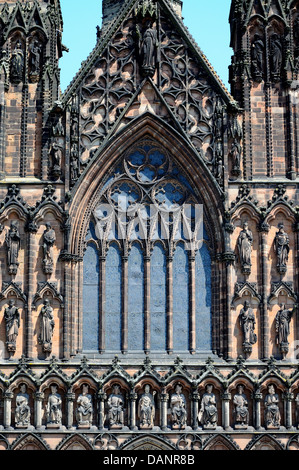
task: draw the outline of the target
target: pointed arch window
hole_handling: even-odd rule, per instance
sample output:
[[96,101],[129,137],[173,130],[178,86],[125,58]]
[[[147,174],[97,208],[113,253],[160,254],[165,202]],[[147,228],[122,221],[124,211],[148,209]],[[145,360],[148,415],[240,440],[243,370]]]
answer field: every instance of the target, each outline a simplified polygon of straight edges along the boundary
[[126,154],[104,181],[86,239],[87,248],[84,256],[83,303],[83,352],[118,353],[171,352],[186,353],[211,350],[211,263],[208,238],[205,234],[200,198],[192,187],[183,169],[176,163],[174,158],[150,139],[141,142]]

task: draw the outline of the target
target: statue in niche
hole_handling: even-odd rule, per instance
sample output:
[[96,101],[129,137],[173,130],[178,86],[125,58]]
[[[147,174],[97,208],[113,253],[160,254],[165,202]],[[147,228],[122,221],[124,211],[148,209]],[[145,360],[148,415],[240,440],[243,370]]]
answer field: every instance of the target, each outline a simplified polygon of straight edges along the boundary
[[279,404],[279,398],[275,391],[275,387],[271,384],[268,388],[268,393],[265,398],[265,421],[266,429],[280,429],[281,416],[278,404]]
[[278,227],[278,231],[275,238],[274,243],[274,250],[277,256],[277,269],[280,274],[283,274],[287,272],[287,266],[289,255],[290,250],[289,243],[290,243],[288,234],[285,232],[283,223],[280,223]]
[[77,113],[72,116],[71,127],[71,134],[72,140],[78,140],[79,129],[79,125]]
[[34,39],[29,49],[29,66],[31,79],[34,79],[39,77],[40,73],[41,57],[41,53],[42,49],[37,39]]
[[4,317],[6,325],[6,343],[7,349],[9,353],[14,353],[16,350],[16,343],[19,332],[20,324],[20,316],[19,311],[15,304],[14,300],[10,299],[8,305],[5,309],[4,313]]
[[21,41],[19,40],[18,40],[12,53],[11,60],[11,66],[10,73],[11,79],[13,83],[18,84],[23,81],[24,71],[24,54]]
[[145,29],[142,36],[141,47],[142,62],[142,66],[143,72],[147,75],[153,75],[155,70],[156,64],[156,50],[158,46],[157,31],[153,28],[152,21],[148,20],[146,23]]
[[70,155],[71,157],[70,166],[70,170],[71,182],[74,183],[78,179],[80,175],[79,166],[79,156],[78,147],[77,143],[73,143],[71,149]]
[[58,388],[56,384],[52,384],[50,388],[51,392],[48,398],[47,406],[46,407],[47,427],[53,427],[58,428],[61,426],[62,420],[62,401],[61,396],[57,393],[58,389]]
[[187,420],[186,399],[182,392],[182,388],[181,384],[177,384],[175,388],[175,393],[171,397],[170,406],[171,404],[172,425],[173,429],[184,429],[186,425]]
[[277,81],[280,79],[281,70],[282,66],[283,55],[282,50],[282,43],[281,39],[279,35],[275,33],[271,36],[270,41],[270,51],[271,69],[272,75],[274,80]]
[[8,270],[10,275],[16,275],[19,265],[18,257],[19,255],[20,245],[21,241],[17,223],[16,221],[11,221],[10,228],[8,232],[6,232],[5,240],[7,251]]
[[243,274],[251,274],[251,265],[252,267],[251,259],[253,240],[253,235],[249,228],[248,224],[246,221],[243,225],[243,229],[240,233],[238,240],[238,246],[240,261],[242,269]]
[[51,173],[52,177],[56,180],[61,176],[61,172],[62,154],[62,147],[57,141],[53,141],[50,149],[49,154],[51,161]]
[[54,265],[53,252],[53,248],[56,240],[56,236],[55,232],[50,223],[45,223],[46,228],[43,234],[43,269],[45,274],[52,274]]
[[52,353],[52,340],[55,324],[54,320],[53,309],[50,305],[49,299],[46,299],[43,306],[41,310],[41,323],[39,339],[39,344],[42,344],[43,352],[48,353]]
[[238,429],[245,429],[248,427],[249,423],[249,418],[248,401],[246,396],[244,393],[244,386],[242,385],[238,385],[237,389],[237,393],[234,397],[233,401],[235,406],[234,415],[235,413],[235,428]]
[[241,311],[239,316],[241,329],[242,329],[244,342],[243,343],[243,348],[246,355],[251,354],[252,350],[252,345],[257,344],[257,336],[254,331],[255,331],[256,319],[253,310],[250,305],[249,301],[245,301],[244,305]]
[[236,176],[240,176],[241,172],[240,166],[241,164],[241,158],[242,148],[239,142],[235,139],[234,140],[231,149],[230,155],[232,159],[232,174]]
[[277,336],[277,342],[284,356],[288,353],[289,349],[289,343],[288,338],[290,334],[290,325],[291,319],[295,310],[295,308],[291,311],[287,309],[285,304],[280,304],[280,310],[276,313],[275,324]]
[[26,384],[21,384],[20,388],[20,392],[16,397],[15,423],[16,427],[19,428],[27,428],[30,424],[31,411],[29,405],[29,396],[27,392],[27,388]]
[[253,40],[251,47],[251,54],[252,74],[254,79],[258,82],[262,81],[263,72],[264,54],[264,50],[265,46],[263,41],[261,37],[257,34],[255,34]]
[[150,387],[147,383],[144,388],[144,394],[140,398],[138,408],[138,413],[140,420],[140,429],[152,429],[154,425],[155,413],[155,404],[154,397],[157,392],[150,393]]
[[124,405],[125,403],[123,395],[121,393],[119,384],[114,384],[112,388],[112,394],[109,396],[107,404],[108,406],[108,415],[109,425],[110,429],[122,429],[124,425]]
[[93,410],[92,397],[89,393],[89,388],[87,384],[82,385],[82,392],[79,396],[77,400],[77,405],[76,415],[79,428],[88,428],[92,425],[93,415]]
[[58,119],[58,120],[54,126],[53,125],[52,131],[52,135],[56,137],[60,137],[64,136],[65,132],[62,122],[62,118],[61,115]]
[[216,429],[218,420],[218,414],[216,398],[215,394],[213,392],[213,385],[209,384],[206,388],[206,393],[203,395],[201,405],[200,411],[198,417],[199,423],[201,423],[204,429]]

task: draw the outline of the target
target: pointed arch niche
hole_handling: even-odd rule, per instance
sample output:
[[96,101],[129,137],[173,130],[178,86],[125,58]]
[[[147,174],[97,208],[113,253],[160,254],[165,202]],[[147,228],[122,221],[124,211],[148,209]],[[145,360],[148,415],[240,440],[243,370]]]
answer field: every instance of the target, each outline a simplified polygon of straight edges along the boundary
[[83,353],[121,353],[126,354],[135,353],[185,353],[210,352],[212,348],[212,306],[211,285],[212,275],[209,236],[204,227],[202,202],[183,168],[168,150],[159,145],[153,138],[148,137],[140,140],[127,150],[105,176],[98,193],[97,201],[94,205],[85,239],[85,251],[83,259]]

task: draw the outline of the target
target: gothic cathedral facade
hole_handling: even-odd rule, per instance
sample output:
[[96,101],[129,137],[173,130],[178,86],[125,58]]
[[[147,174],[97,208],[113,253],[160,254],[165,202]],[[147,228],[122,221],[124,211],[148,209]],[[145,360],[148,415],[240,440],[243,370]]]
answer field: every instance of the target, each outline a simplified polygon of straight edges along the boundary
[[232,58],[228,91],[182,21],[182,0],[103,0],[103,22],[97,32],[96,45],[64,93],[60,91],[59,60],[67,50],[62,41],[63,20],[59,0],[0,0],[0,391],[0,448],[12,450],[143,450],[299,450],[299,269],[298,265],[299,235],[299,0],[232,0],[230,14]]

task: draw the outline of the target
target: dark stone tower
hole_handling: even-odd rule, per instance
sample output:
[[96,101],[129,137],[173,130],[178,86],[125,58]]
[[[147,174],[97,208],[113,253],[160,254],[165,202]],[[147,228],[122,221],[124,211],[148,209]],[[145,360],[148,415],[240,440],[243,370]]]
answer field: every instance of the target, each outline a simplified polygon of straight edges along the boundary
[[62,19],[59,0],[36,0],[30,3],[10,2],[1,1],[0,37],[1,51],[0,66],[1,86],[0,151],[0,173],[2,178],[11,177],[44,179],[47,175],[43,142],[46,137],[42,130],[46,128],[49,110],[59,96],[59,73],[58,62],[64,48],[61,42],[63,24]]

